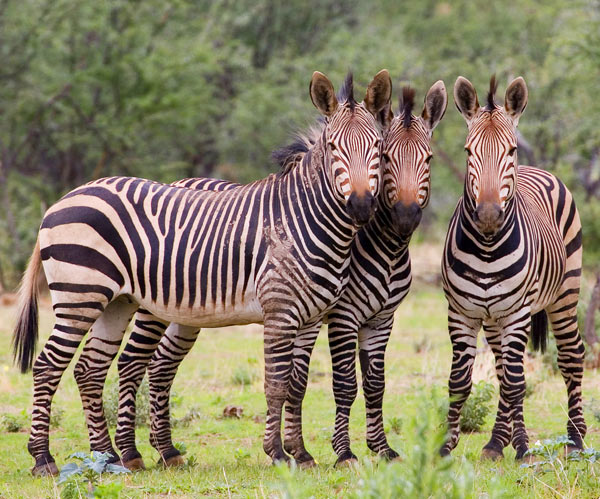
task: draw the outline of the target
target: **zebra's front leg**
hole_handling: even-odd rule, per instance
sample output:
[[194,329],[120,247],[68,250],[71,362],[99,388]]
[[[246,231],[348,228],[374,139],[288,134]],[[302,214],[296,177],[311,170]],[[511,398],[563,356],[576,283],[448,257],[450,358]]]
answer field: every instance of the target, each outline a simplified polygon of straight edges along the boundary
[[332,383],[336,408],[335,427],[332,439],[332,445],[337,457],[336,466],[346,462],[357,461],[356,455],[351,451],[349,431],[349,419],[352,406],[357,396],[356,357],[359,325],[351,319],[351,314],[343,313],[331,312],[328,318],[328,333],[329,345],[332,362],[333,379]]
[[323,320],[319,320],[318,322],[304,327],[298,331],[294,344],[292,367],[285,406],[284,437],[284,450],[293,457],[301,467],[311,467],[316,463],[305,447],[302,434],[302,405],[308,382],[309,366],[311,354]]
[[294,343],[298,329],[298,325],[290,315],[289,310],[272,312],[265,316],[264,329],[264,345],[265,377],[264,386],[267,405],[267,414],[263,444],[263,448],[266,454],[276,463],[289,461],[289,457],[284,452],[281,436],[281,426],[283,406],[287,398],[290,376],[292,370]]
[[449,391],[450,401],[447,419],[448,429],[447,440],[440,450],[441,456],[448,456],[458,443],[460,430],[459,423],[462,408],[470,393],[472,385],[472,375],[473,365],[476,353],[477,335],[481,325],[481,320],[464,316],[450,306],[448,314],[448,327],[453,350],[452,365],[449,380]]
[[91,451],[110,453],[112,457],[109,462],[113,463],[119,461],[119,456],[113,447],[103,409],[103,390],[107,374],[111,364],[118,351],[126,329],[138,305],[126,296],[122,296],[110,303],[92,327],[83,350],[74,369],[74,374],[79,390],[88,429]]
[[359,344],[359,357],[361,368],[366,409],[367,441],[368,448],[385,459],[391,460],[399,457],[398,453],[389,447],[385,433],[383,421],[383,399],[385,387],[385,352],[393,324],[393,316],[382,320],[369,323],[360,329],[358,334]]
[[498,453],[501,458],[503,449],[511,440],[516,452],[516,459],[522,459],[527,451],[529,441],[524,422],[523,413],[523,405],[525,393],[524,362],[524,355],[529,336],[531,321],[529,306],[520,309],[517,314],[513,314],[497,322],[501,332],[501,343],[503,374],[500,384],[500,394],[497,418],[493,429],[491,438],[484,448],[484,452],[491,454]]
[[[512,436],[512,421],[508,420],[510,412],[501,397],[499,399],[496,420],[492,434],[496,436],[483,449],[481,455],[482,459],[490,459],[495,460],[503,458],[503,450],[510,441]],[[502,337],[501,330],[494,320],[486,320],[483,325],[483,329],[488,343],[494,355],[496,374],[500,386],[502,386],[504,373],[502,358]]]
[[119,405],[117,427],[115,437],[115,443],[121,453],[123,465],[131,470],[146,469],[143,460],[136,446],[136,396],[147,367],[169,323],[157,318],[148,311],[140,309],[136,314],[134,325],[128,341],[118,360],[119,386]]
[[171,387],[179,365],[193,346],[200,330],[196,327],[171,323],[166,330],[150,363],[148,369],[151,426],[150,437],[150,443],[160,454],[162,463],[166,466],[176,466],[184,464],[184,460],[180,452],[174,446],[172,440],[170,413],[169,408]]

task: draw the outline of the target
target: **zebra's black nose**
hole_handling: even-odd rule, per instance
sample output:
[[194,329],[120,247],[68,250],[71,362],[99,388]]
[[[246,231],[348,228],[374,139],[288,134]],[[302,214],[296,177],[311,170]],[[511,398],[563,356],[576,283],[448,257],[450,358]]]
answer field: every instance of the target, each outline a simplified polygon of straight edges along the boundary
[[400,235],[407,236],[411,235],[418,226],[422,217],[422,209],[415,201],[407,205],[402,202],[396,202],[392,211],[392,221]]
[[480,232],[485,236],[493,236],[501,227],[504,221],[504,210],[496,203],[484,202],[478,204],[473,214],[473,217],[475,224]]
[[355,224],[361,226],[367,223],[374,214],[376,206],[376,198],[368,191],[360,196],[353,192],[351,193],[347,201],[346,208],[348,213]]

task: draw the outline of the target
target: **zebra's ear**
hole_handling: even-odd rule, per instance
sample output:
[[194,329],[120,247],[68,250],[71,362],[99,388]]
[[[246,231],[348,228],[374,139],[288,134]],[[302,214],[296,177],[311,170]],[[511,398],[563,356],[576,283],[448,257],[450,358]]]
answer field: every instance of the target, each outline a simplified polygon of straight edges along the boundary
[[390,124],[394,117],[393,112],[391,108],[391,99],[386,106],[377,114],[376,118],[378,122],[383,128],[384,130],[388,128]]
[[506,91],[505,98],[505,109],[507,113],[512,119],[516,127],[518,124],[519,118],[527,106],[528,96],[528,90],[525,81],[522,77],[518,77],[511,82]]
[[424,104],[424,108],[422,112],[422,117],[429,129],[430,135],[444,115],[447,107],[447,92],[443,80],[439,80],[432,85],[425,98]]
[[392,91],[392,82],[389,73],[387,69],[384,69],[377,73],[369,85],[364,99],[364,103],[367,109],[377,118],[379,118],[379,113],[390,103]]
[[467,122],[468,124],[478,111],[479,105],[476,91],[470,81],[460,75],[455,82],[454,91],[454,99],[456,106]]
[[333,86],[329,79],[322,73],[315,71],[313,74],[310,84],[309,90],[312,102],[319,111],[325,116],[329,117],[334,113],[338,106],[338,102],[334,90]]

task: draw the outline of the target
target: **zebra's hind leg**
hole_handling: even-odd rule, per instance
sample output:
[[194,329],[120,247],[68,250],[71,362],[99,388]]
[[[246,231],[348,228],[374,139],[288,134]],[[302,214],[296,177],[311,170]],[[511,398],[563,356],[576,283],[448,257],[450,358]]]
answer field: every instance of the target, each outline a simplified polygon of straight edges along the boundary
[[[52,332],[45,345],[33,365],[33,405],[31,429],[27,450],[35,458],[35,465],[31,473],[36,476],[53,475],[58,474],[58,469],[49,450],[49,429],[52,399],[57,389],[63,373],[68,366],[83,338],[93,323],[101,314],[107,301],[93,302],[89,300],[75,308],[70,300],[60,304],[61,294],[53,293],[53,299],[55,312],[57,319]],[[71,293],[67,294],[72,297]]]
[[285,406],[284,437],[284,450],[294,458],[298,465],[304,468],[314,466],[315,462],[313,457],[308,452],[305,447],[302,432],[302,404],[306,391],[308,380],[310,358],[323,320],[319,320],[318,322],[304,327],[298,331],[294,343],[292,371],[290,375],[288,390]]
[[109,368],[120,347],[125,331],[138,305],[128,297],[123,295],[108,305],[101,316],[96,320],[91,329],[85,346],[74,369],[74,374],[79,390],[88,429],[91,451],[108,452],[113,456],[109,462],[119,462],[119,457],[112,445],[103,409],[103,389]]
[[157,318],[148,311],[140,309],[136,314],[132,331],[128,341],[118,360],[119,384],[119,409],[115,442],[121,454],[123,465],[131,470],[145,469],[142,457],[137,449],[135,432],[136,422],[136,395],[150,361],[168,324]]
[[568,418],[567,429],[569,438],[573,441],[574,446],[569,446],[568,451],[579,449],[583,449],[583,440],[587,432],[587,428],[584,418],[582,400],[582,386],[583,368],[585,349],[578,328],[576,309],[577,305],[577,295],[563,293],[557,302],[547,309],[548,315],[556,341],[558,353],[558,365],[567,389],[568,399]]
[[348,322],[349,315],[336,312],[330,314],[328,318],[328,335],[330,352],[332,361],[333,381],[333,390],[336,407],[335,427],[332,439],[332,446],[338,457],[335,465],[357,461],[357,457],[352,451],[350,446],[349,425],[350,411],[358,393],[356,373],[356,356],[358,337],[358,326],[354,321]]
[[389,446],[385,433],[383,421],[383,399],[385,387],[385,352],[393,324],[393,316],[380,320],[371,322],[361,328],[358,333],[359,345],[359,357],[361,368],[366,409],[367,443],[368,448],[385,459],[390,460],[398,458],[399,454]]
[[448,327],[453,350],[451,370],[449,380],[449,391],[450,401],[447,419],[448,427],[448,435],[446,441],[440,450],[441,456],[447,456],[457,446],[459,439],[459,421],[462,408],[470,393],[472,385],[472,375],[473,365],[476,353],[477,335],[481,325],[481,320],[467,317],[458,312],[450,304],[448,315]]
[[[510,419],[510,408],[506,406],[505,402],[499,397],[497,413],[495,424],[492,432],[492,436],[490,440],[484,447],[481,455],[482,459],[490,459],[495,460],[503,458],[503,449],[507,446],[511,439],[512,435],[512,422]],[[494,355],[496,374],[501,387],[503,382],[504,371],[502,361],[502,341],[501,330],[494,321],[485,321],[483,325],[483,329],[488,343]]]
[[171,387],[179,365],[193,346],[200,330],[196,327],[171,323],[166,330],[150,363],[148,369],[151,426],[150,437],[150,443],[159,452],[163,466],[178,466],[184,464],[184,460],[180,453],[173,444],[172,439],[169,405]]

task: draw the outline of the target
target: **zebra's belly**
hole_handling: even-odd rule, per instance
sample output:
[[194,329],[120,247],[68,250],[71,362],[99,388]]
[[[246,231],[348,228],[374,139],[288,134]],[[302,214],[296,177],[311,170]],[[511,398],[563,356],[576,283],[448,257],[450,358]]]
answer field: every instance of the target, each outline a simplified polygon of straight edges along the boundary
[[243,325],[253,323],[263,323],[263,313],[261,305],[256,297],[247,297],[242,303],[236,303],[235,305],[223,306],[188,307],[170,308],[158,306],[156,303],[140,301],[141,306],[163,320],[180,324],[202,328],[222,327],[236,325]]

